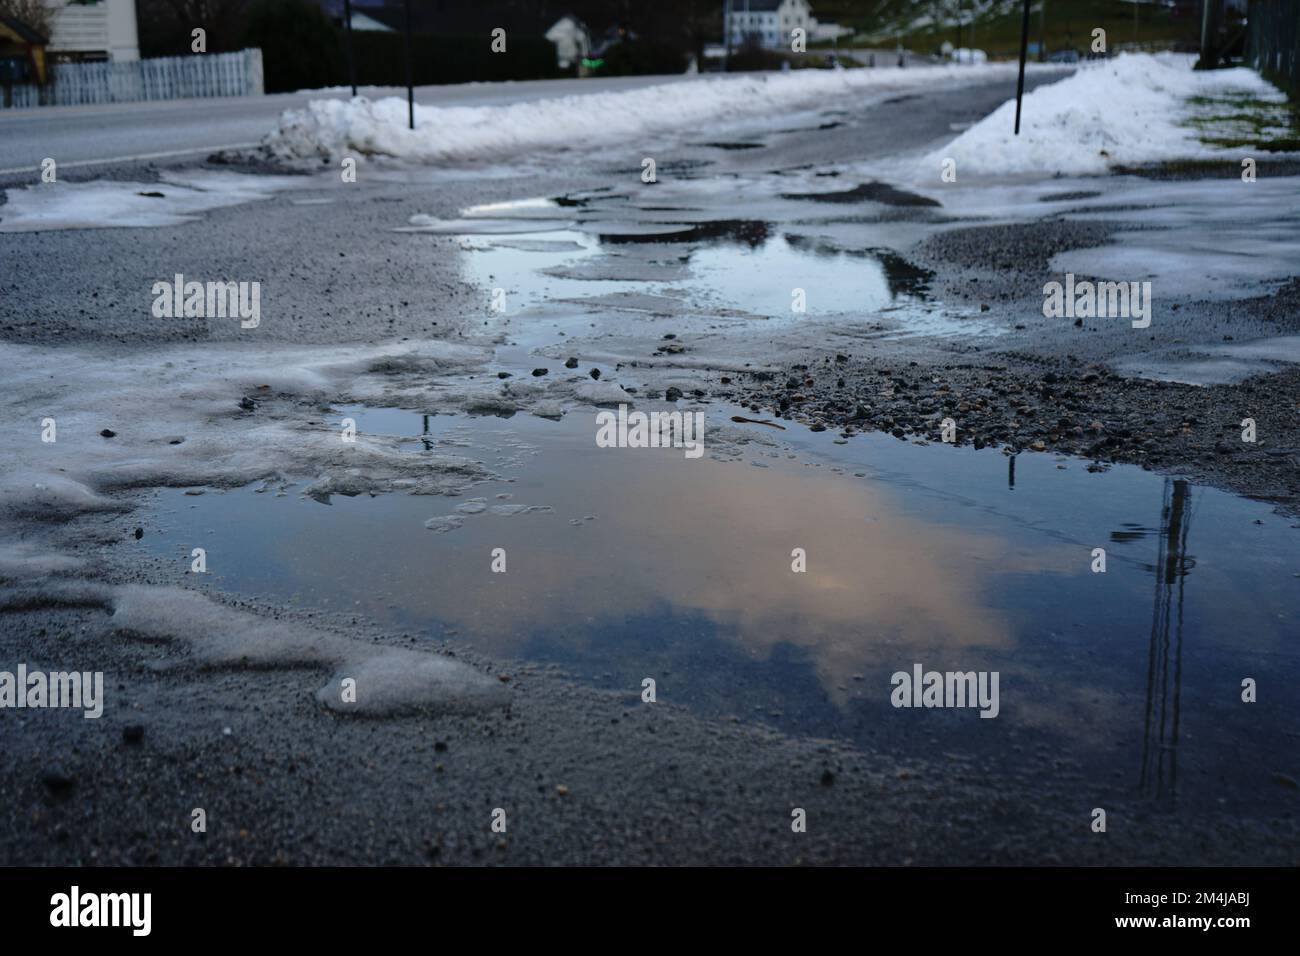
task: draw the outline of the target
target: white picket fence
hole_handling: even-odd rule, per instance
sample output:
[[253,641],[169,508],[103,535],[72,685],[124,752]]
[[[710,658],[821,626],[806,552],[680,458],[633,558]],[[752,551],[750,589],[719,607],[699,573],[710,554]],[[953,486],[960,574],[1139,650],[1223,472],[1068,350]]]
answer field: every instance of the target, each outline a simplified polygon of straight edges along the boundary
[[28,107],[51,105],[70,105],[209,97],[263,95],[264,85],[261,49],[253,48],[231,53],[145,59],[132,62],[59,64],[52,67],[52,82],[44,87],[29,84],[15,85],[9,90],[0,89],[0,99],[5,106]]

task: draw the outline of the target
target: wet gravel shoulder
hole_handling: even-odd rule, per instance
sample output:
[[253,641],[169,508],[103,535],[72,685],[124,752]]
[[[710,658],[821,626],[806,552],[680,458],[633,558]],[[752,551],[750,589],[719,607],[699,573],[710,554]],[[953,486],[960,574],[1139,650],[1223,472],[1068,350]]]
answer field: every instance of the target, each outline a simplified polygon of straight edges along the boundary
[[156,184],[169,172],[297,176],[304,186],[276,193],[265,199],[212,209],[181,225],[145,228],[96,228],[0,233],[0,257],[7,265],[0,283],[0,341],[39,345],[87,344],[135,348],[173,342],[248,341],[252,335],[227,318],[152,317],[152,283],[180,273],[191,279],[260,281],[262,320],[255,333],[258,341],[326,344],[465,337],[474,333],[474,318],[488,315],[486,294],[462,279],[460,253],[454,237],[396,233],[415,213],[452,217],[472,203],[518,198],[520,190],[576,189],[592,184],[591,175],[502,178],[448,177],[433,183],[377,177],[344,184],[338,175],[314,176],[308,167],[287,168],[257,153],[213,154],[202,161],[69,168],[59,179],[70,182],[105,180]]
[[[1056,452],[1088,460],[1090,470],[1103,470],[1113,463],[1127,463],[1275,503],[1282,512],[1300,516],[1300,368],[1292,365],[1233,384],[1201,386],[1128,377],[1116,373],[1113,360],[1127,355],[1118,340],[1075,352],[1043,336],[1028,336],[1021,347],[865,345],[852,352],[807,348],[795,362],[752,373],[730,373],[715,379],[713,394],[744,404],[758,416],[801,422],[816,431],[835,430],[846,440],[863,433],[882,431],[909,442],[943,443],[943,421],[953,421],[952,444],[1002,450],[1004,454]],[[1278,331],[1293,331],[1300,317],[1300,282],[1293,282],[1274,296],[1256,303],[1254,322]],[[1245,418],[1255,420],[1255,441],[1243,439]],[[1267,321],[1271,310],[1279,315],[1278,321]]]
[[[1236,384],[1201,386],[1125,377],[1118,367],[1133,355],[1159,352],[1174,359],[1196,347],[1300,334],[1300,277],[1273,292],[1242,300],[1176,303],[1156,313],[1151,329],[1134,330],[1127,319],[1045,319],[1042,308],[1044,283],[1062,277],[1049,268],[1053,256],[1068,250],[1105,245],[1116,232],[1142,230],[1141,220],[1121,214],[1103,221],[1054,218],[1015,224],[962,225],[934,233],[904,253],[909,261],[931,273],[930,288],[935,299],[963,306],[982,321],[1001,325],[1006,335],[881,340],[841,335],[838,345],[802,343],[785,362],[758,372],[727,373],[713,379],[713,394],[745,405],[753,412],[840,433],[843,439],[880,430],[907,442],[942,443],[944,418],[956,424],[952,444],[1001,449],[1006,454],[1055,452],[1085,459],[1095,471],[1123,462],[1275,503],[1284,514],[1300,515],[1300,368],[1288,364]],[[1142,170],[1152,178],[1199,178],[1225,175],[1223,163],[1167,164]],[[1278,175],[1296,173],[1293,161],[1263,160],[1260,167]],[[1243,441],[1243,419],[1255,420],[1256,441]]]

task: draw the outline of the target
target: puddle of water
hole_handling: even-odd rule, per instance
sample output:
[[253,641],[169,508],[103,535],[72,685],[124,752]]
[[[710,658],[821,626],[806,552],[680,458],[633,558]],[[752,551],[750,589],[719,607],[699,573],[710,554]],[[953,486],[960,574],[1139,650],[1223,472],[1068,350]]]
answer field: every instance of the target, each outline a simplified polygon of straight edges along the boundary
[[[732,460],[687,459],[680,449],[598,449],[594,414],[574,411],[563,420],[431,418],[395,411],[346,409],[362,430],[410,436],[409,453],[431,447],[479,458],[501,475],[458,498],[393,495],[319,501],[243,490],[190,497],[177,490],[159,494],[161,532],[140,545],[182,562],[197,543],[206,547],[214,584],[233,591],[356,611],[427,636],[462,641],[499,657],[558,663],[583,680],[625,692],[634,707],[644,677],[656,679],[659,698],[712,714],[769,722],[795,732],[860,741],[897,755],[973,751],[994,765],[1020,762],[1031,749],[1082,766],[1104,791],[1144,794],[1167,808],[1201,805],[1220,810],[1278,800],[1273,773],[1293,774],[1300,720],[1286,690],[1300,675],[1295,637],[1300,593],[1294,529],[1263,505],[1123,466],[1098,475],[1048,456],[918,446],[875,435],[835,447],[833,433],[753,431],[789,447],[744,445]],[[984,720],[973,710],[907,710],[890,707],[890,676],[917,663],[937,671],[991,670],[1000,673],[1000,714]],[[1241,681],[1250,676],[1262,685],[1258,704],[1241,702]],[[425,529],[426,519],[458,515],[458,526],[441,534]],[[1107,573],[1089,570],[1095,547],[1107,549]],[[791,572],[793,548],[806,549],[807,573]],[[505,548],[507,573],[491,572],[492,549]],[[499,515],[500,505],[545,506],[548,510]],[[737,409],[712,405],[709,422],[725,422]]]
[[1124,375],[1196,385],[1234,384],[1254,375],[1277,371],[1287,365],[1300,364],[1300,336],[1278,336],[1268,339],[1217,345],[1210,345],[1174,350],[1175,355],[1157,353],[1144,355],[1119,363],[1117,367]]
[[913,285],[909,292],[898,278],[892,284],[883,263],[868,253],[852,255],[828,246],[818,246],[782,235],[753,246],[738,244],[705,246],[690,255],[694,279],[707,290],[704,294],[728,306],[769,317],[791,316],[792,288],[803,290],[808,315],[877,312],[890,306],[919,304],[921,285]]
[[[971,323],[955,315],[951,316],[926,301],[929,275],[888,250],[847,250],[830,243],[792,234],[778,234],[765,223],[712,222],[701,224],[659,226],[657,232],[593,234],[577,228],[525,232],[509,230],[509,238],[480,234],[461,234],[465,280],[481,288],[505,288],[511,312],[531,310],[553,302],[588,303],[595,307],[745,316],[794,321],[804,317],[844,316],[850,322],[871,321],[886,311],[908,331],[948,331],[971,334]],[[802,290],[803,312],[795,312],[796,289]]]
[[[509,314],[525,313],[558,303],[604,311],[795,321],[808,317],[841,319],[852,324],[877,322],[886,314],[885,334],[991,335],[1006,331],[981,321],[974,311],[941,307],[928,300],[928,274],[891,250],[872,246],[853,247],[849,237],[830,238],[763,219],[707,218],[686,207],[662,206],[657,213],[625,194],[609,192],[554,198],[534,198],[469,207],[455,220],[415,215],[406,231],[427,231],[456,237],[467,254],[463,259],[464,280],[480,288],[505,288]],[[875,181],[843,195],[897,204],[920,201],[914,195]],[[841,196],[837,193],[809,192],[785,200],[786,205],[807,207],[802,200]],[[687,201],[697,196],[677,183],[668,195]]]
[[1135,231],[1116,233],[1106,245],[1066,250],[1052,257],[1051,271],[1134,281],[1150,280],[1160,300],[1231,300],[1266,294],[1294,276],[1300,252],[1300,177],[1264,177],[1249,185],[1233,180],[1232,202],[1217,201],[1225,186],[1219,179],[1159,181],[1115,174],[1105,179],[1105,190],[1098,191],[1096,179],[1076,178],[996,183],[981,179],[948,184],[943,193],[945,212],[960,218],[993,222],[1036,220],[1047,216],[1134,223]]

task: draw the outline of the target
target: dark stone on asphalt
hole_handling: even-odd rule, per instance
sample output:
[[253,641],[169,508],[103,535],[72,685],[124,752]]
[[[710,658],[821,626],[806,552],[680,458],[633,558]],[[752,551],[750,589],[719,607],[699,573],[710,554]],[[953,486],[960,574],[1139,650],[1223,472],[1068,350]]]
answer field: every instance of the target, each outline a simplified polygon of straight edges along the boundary
[[75,785],[75,780],[63,767],[55,766],[45,771],[41,778],[43,784],[53,795],[63,795],[70,791]]

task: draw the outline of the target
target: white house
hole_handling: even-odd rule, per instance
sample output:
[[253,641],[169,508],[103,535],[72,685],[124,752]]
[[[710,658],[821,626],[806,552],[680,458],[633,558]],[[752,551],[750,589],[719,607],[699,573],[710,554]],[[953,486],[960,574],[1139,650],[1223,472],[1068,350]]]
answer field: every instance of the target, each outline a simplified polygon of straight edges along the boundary
[[67,0],[44,0],[46,6],[55,9],[52,21],[51,36],[47,51],[54,58],[82,61],[105,61],[122,62],[139,60],[139,52],[135,0],[82,0],[74,3]]
[[792,41],[792,30],[802,28],[807,41],[814,38],[818,26],[807,0],[727,0],[724,12],[726,35],[732,48],[743,46],[748,37],[754,37],[762,48],[790,50]]
[[554,23],[543,35],[556,46],[557,64],[560,69],[566,70],[590,54],[591,40],[588,30],[582,22],[571,16],[564,16]]

